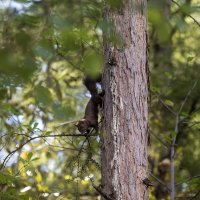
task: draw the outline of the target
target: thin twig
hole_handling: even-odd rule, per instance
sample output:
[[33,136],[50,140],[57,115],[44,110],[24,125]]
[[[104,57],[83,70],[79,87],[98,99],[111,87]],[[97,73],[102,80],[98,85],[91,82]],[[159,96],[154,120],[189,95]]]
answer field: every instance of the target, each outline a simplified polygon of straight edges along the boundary
[[[170,156],[170,180],[171,196],[171,200],[174,200],[175,198],[175,168],[174,166],[175,152],[176,136],[176,134],[172,139],[171,146],[170,151],[171,149]],[[198,82],[199,79],[196,79],[193,85],[189,90],[186,95],[183,102],[182,103],[176,115],[176,119],[174,131],[177,134],[179,130],[180,117],[181,111],[182,113],[183,108],[187,101],[193,90],[196,86]]]
[[[51,149],[51,151],[56,152],[64,151],[68,150],[75,151],[79,151],[79,149],[72,148],[60,146],[51,144],[46,140],[45,141],[47,144]],[[58,148],[56,151],[55,148]],[[87,153],[85,151],[82,152]]]
[[103,189],[99,189],[101,188],[94,185],[94,181],[91,177],[90,179],[92,186],[103,198],[107,200],[114,200],[114,199],[110,197],[101,190]]
[[183,183],[188,182],[195,178],[200,178],[200,175],[194,175],[196,176],[189,177],[186,179],[175,184],[177,186]]
[[[76,137],[85,137],[85,135],[81,134],[56,134],[54,135],[42,135],[33,137],[28,140],[24,143],[19,146],[19,147],[12,151],[5,157],[3,162],[0,167],[0,170],[6,165],[12,155],[18,151],[18,150],[22,148],[27,144],[33,140],[40,138],[55,137],[67,137],[71,136]],[[17,134],[20,135],[25,135],[23,134]],[[93,135],[88,135],[91,136],[95,136]]]
[[191,89],[190,87],[190,89],[185,97],[184,101],[183,102],[180,107],[179,112],[178,110],[178,114],[180,114],[184,106],[187,101],[187,100],[189,97],[191,93],[196,86],[199,80],[198,78],[197,81],[196,79],[193,85]]
[[[200,24],[194,17],[183,10],[180,11],[189,17],[200,27]],[[173,0],[170,0],[180,8],[182,7],[180,4]]]
[[168,149],[169,149],[169,145],[160,138],[155,134],[152,132],[151,135],[155,137],[160,143]]
[[150,173],[150,177],[151,176],[158,182],[165,187],[166,187],[169,192],[171,192],[171,190],[167,185],[167,184],[157,177],[150,172],[149,175]]
[[[172,138],[171,148],[169,149],[171,150],[170,155],[170,181],[171,195],[170,193],[171,197],[171,200],[174,200],[175,198],[175,172],[174,165],[175,151],[176,135]],[[177,133],[178,133],[179,119],[179,114],[177,114],[176,117],[175,127],[174,132]]]
[[197,200],[198,195],[199,197],[200,191],[199,189],[198,191],[190,200],[196,199]]
[[163,105],[165,107],[174,115],[176,116],[176,112],[172,109],[162,100],[160,96],[155,93],[154,94]]
[[59,124],[55,126],[53,127],[55,128],[59,128],[57,127],[63,126],[68,124],[72,124],[78,122],[80,120],[74,120],[72,121],[67,121]]
[[70,65],[76,69],[79,69],[71,60],[62,54],[59,50],[61,48],[57,40],[58,39],[55,39],[56,43],[56,48],[57,46],[56,51],[57,55],[66,60]]

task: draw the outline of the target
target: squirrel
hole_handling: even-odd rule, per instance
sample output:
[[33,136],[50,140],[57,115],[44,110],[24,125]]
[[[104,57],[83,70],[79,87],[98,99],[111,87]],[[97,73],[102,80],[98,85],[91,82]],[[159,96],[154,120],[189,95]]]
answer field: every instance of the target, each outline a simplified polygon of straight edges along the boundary
[[104,92],[98,93],[97,86],[96,84],[101,82],[101,75],[100,75],[94,79],[88,76],[85,76],[83,80],[83,83],[89,91],[91,95],[91,97],[89,101],[86,106],[85,110],[85,114],[83,118],[77,122],[76,126],[78,129],[81,134],[89,133],[91,128],[94,128],[97,132],[98,130],[98,108],[99,106],[102,107],[102,98],[104,94]]
[[101,83],[101,75],[99,75],[94,78],[92,78],[87,75],[85,75],[83,79],[83,83],[89,91],[91,95],[92,96],[98,94],[97,87],[96,88],[96,83]]

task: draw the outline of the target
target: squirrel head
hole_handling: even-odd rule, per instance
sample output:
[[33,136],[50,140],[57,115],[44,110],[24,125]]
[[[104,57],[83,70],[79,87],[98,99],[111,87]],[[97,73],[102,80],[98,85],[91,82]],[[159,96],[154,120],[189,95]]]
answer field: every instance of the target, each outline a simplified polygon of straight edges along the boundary
[[84,134],[88,132],[89,130],[90,124],[88,120],[86,119],[82,119],[75,124],[75,125],[78,129],[81,134]]

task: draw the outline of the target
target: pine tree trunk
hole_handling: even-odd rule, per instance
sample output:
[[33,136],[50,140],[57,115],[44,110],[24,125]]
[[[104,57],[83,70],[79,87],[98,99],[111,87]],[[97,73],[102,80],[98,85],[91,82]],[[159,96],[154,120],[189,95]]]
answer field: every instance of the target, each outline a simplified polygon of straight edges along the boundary
[[148,200],[148,189],[143,182],[144,178],[148,178],[148,160],[147,156],[148,138],[148,81],[147,58],[147,35],[146,4],[146,0],[128,0],[118,9],[107,9],[106,14],[106,18],[114,23],[115,29],[115,35],[119,36],[123,42],[121,46],[113,45],[108,42],[108,35],[105,35],[104,47],[105,65],[102,84],[105,91],[104,101],[103,118],[102,124],[103,128],[102,137],[102,192],[108,197],[103,199],[130,200]]

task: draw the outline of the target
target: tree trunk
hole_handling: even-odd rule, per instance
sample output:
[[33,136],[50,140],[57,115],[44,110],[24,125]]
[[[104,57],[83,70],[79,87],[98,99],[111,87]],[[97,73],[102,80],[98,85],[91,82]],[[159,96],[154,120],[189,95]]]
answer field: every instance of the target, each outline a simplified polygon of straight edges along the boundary
[[130,200],[144,200],[148,199],[148,188],[142,181],[148,177],[148,161],[147,157],[148,137],[148,81],[147,58],[147,32],[146,9],[146,0],[128,0],[118,9],[107,9],[106,14],[107,20],[112,21],[115,30],[114,34],[119,36],[123,44],[119,47],[108,42],[108,35],[105,35],[104,47],[105,65],[102,86],[105,91],[102,124],[103,129],[102,136],[102,192],[105,194],[103,199]]

